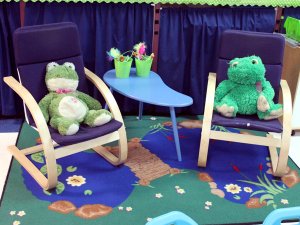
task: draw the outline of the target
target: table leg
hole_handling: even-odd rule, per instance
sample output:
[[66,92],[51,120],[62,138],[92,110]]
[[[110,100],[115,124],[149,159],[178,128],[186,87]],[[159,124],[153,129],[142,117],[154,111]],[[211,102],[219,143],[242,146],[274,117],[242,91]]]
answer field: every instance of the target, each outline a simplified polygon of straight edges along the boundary
[[173,131],[174,135],[175,144],[177,153],[178,161],[182,161],[181,152],[180,146],[178,133],[177,124],[176,118],[175,111],[174,107],[170,107],[170,111],[172,122]]
[[139,114],[138,119],[141,120],[142,119],[143,109],[143,102],[139,102]]
[[[107,103],[106,102],[105,105],[104,109],[106,109],[107,111],[108,107]],[[111,93],[113,94],[113,90],[114,89],[110,88]]]

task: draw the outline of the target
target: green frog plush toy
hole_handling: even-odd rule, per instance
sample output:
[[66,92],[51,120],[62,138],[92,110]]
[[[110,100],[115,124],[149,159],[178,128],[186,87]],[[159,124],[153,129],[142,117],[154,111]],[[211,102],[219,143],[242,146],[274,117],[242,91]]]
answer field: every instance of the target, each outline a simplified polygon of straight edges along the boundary
[[237,113],[247,115],[257,114],[260,119],[268,120],[280,117],[282,114],[282,105],[273,103],[273,99],[275,94],[270,82],[266,80],[265,75],[266,69],[260,57],[256,56],[249,56],[251,57],[237,58],[230,61],[228,71],[228,79],[221,82],[216,89],[215,98],[214,109],[222,115],[226,117],[235,117]]
[[109,122],[112,118],[111,112],[101,108],[101,104],[95,99],[84,93],[77,91],[79,80],[74,64],[67,62],[62,65],[52,62],[47,65],[45,81],[49,92],[39,103],[42,112],[47,122],[50,120],[50,126],[58,130],[61,135],[72,135],[78,132],[80,123],[84,123],[91,127],[100,126]]

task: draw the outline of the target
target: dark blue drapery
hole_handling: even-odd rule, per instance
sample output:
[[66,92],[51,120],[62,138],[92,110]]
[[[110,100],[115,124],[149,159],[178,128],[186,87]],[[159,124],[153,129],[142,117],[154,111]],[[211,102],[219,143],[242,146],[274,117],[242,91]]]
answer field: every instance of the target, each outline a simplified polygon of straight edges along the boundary
[[14,62],[12,42],[12,33],[16,28],[20,26],[19,7],[19,3],[11,2],[10,3],[6,2],[1,2],[0,7],[0,116],[12,116],[17,114],[21,111],[22,105],[20,101],[19,102],[12,90],[3,82],[3,77],[7,76],[12,75],[16,76],[16,72],[14,68]]
[[[176,90],[192,97],[195,103],[190,107],[183,109],[182,112],[190,114],[202,114],[204,109],[208,72],[214,72],[216,68],[215,62],[220,34],[226,29],[230,29],[247,30],[265,32],[273,32],[275,20],[275,12],[274,8],[242,7],[238,7],[234,8],[230,7],[220,7],[216,8],[164,8],[161,13],[158,71],[164,81],[170,86]],[[232,43],[228,43],[232,48],[239,47]]]
[[[84,59],[85,66],[92,71],[96,72],[101,78],[106,71],[113,68],[113,62],[108,62],[106,53],[111,47],[115,47],[124,52],[132,49],[133,45],[144,40],[148,47],[147,50],[148,54],[152,49],[153,15],[153,6],[146,4],[134,4],[80,3],[52,3],[26,2],[25,21],[25,25],[32,25],[68,21],[76,23],[79,29]],[[114,94],[119,105],[123,113],[136,113],[138,110],[138,102],[126,98],[118,94]],[[99,97],[98,91],[94,90],[94,96]]]
[[[191,96],[194,100],[194,104],[190,107],[184,108],[181,112],[187,114],[199,114],[203,113],[208,72],[215,71],[215,61],[219,38],[222,31],[226,29],[237,29],[272,32],[274,27],[275,17],[275,12],[273,8],[241,7],[195,8],[188,8],[183,6],[179,8],[162,8],[161,16],[158,64],[158,71],[165,83],[176,90]],[[113,63],[106,60],[105,52],[112,47],[116,47],[123,51],[131,49],[134,44],[140,41],[145,41],[148,45],[149,54],[152,46],[153,9],[152,5],[142,4],[70,3],[54,3],[26,2],[25,25],[32,25],[65,21],[75,22],[79,28],[84,58],[86,67],[97,73],[101,77],[108,70],[113,68]],[[12,31],[20,25],[13,21],[19,21],[19,10],[18,3],[12,2],[8,3],[1,3],[0,7],[1,21],[1,30],[0,35],[1,47],[0,64],[1,72],[0,76],[10,74],[13,63],[12,58],[11,37],[3,39],[3,33]],[[17,112],[16,108],[18,105],[13,98],[10,89],[5,89],[9,96],[3,91],[2,77],[0,77],[1,100],[0,105],[1,110],[0,114],[12,114]],[[123,113],[136,113],[138,109],[138,103],[116,94],[117,101]],[[145,113],[167,113],[169,109],[145,105]],[[5,51],[2,46],[9,46]],[[4,29],[2,21],[6,21]],[[234,43],[229,43],[234,48]],[[4,4],[9,5],[3,8]]]

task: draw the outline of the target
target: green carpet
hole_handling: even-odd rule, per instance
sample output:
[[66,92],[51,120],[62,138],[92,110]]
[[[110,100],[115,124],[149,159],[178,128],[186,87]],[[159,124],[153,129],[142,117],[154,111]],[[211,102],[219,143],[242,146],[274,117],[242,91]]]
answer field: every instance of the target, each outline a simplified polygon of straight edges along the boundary
[[[131,116],[125,118],[129,150],[129,158],[127,164],[117,167],[113,167],[95,153],[88,151],[58,160],[58,164],[61,166],[59,180],[61,184],[57,189],[49,192],[43,192],[39,187],[21,167],[17,161],[13,160],[0,208],[0,224],[7,225],[29,224],[34,225],[46,224],[71,225],[83,224],[112,225],[116,224],[129,225],[142,225],[152,218],[174,210],[182,211],[200,224],[240,224],[260,222],[274,209],[300,205],[299,171],[292,161],[289,162],[289,173],[284,179],[275,179],[269,172],[269,158],[265,147],[216,141],[210,144],[209,160],[207,168],[197,168],[197,161],[201,123],[192,118],[183,117],[178,118],[179,134],[183,158],[183,162],[177,162],[172,130],[169,122],[171,118],[144,116],[142,122]],[[91,204],[101,204],[112,210],[109,214],[91,219],[85,219],[72,212],[64,214],[48,209],[50,204],[63,200],[70,202],[77,208]],[[18,148],[24,148],[37,144],[38,133],[24,123],[18,141]],[[81,176],[86,179],[80,187],[72,187],[65,179],[74,176]],[[42,157],[33,157],[33,162],[42,169]],[[232,129],[225,132],[241,132],[240,130]]]

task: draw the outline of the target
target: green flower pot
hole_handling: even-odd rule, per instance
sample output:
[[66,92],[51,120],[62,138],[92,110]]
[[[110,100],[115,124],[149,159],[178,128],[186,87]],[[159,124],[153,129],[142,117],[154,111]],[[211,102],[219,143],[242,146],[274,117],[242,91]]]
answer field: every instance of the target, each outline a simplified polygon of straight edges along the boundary
[[136,58],[135,57],[136,72],[137,76],[144,77],[145,77],[149,76],[153,60],[153,58],[149,56],[147,56],[146,59],[142,60],[140,60]]
[[122,62],[118,60],[114,60],[115,69],[116,73],[116,77],[119,78],[128,78],[129,76],[132,63],[132,58],[130,58],[129,61],[124,61]]

